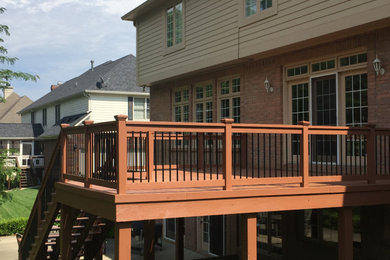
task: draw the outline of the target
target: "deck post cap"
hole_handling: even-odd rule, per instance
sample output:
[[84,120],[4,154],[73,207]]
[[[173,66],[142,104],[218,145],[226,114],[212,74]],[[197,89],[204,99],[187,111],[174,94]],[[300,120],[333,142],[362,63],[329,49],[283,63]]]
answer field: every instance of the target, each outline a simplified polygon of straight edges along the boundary
[[114,115],[115,120],[120,121],[124,121],[129,117],[126,115],[120,114],[115,116]]
[[221,122],[227,124],[232,124],[234,121],[234,119],[228,118],[225,118],[221,119]]
[[90,125],[91,125],[95,122],[92,120],[84,120],[83,123],[85,126]]
[[67,124],[63,123],[64,124],[60,124],[61,129],[62,128],[66,128],[70,126],[71,125]]
[[310,122],[308,121],[299,121],[298,124],[304,126],[309,126],[310,124]]

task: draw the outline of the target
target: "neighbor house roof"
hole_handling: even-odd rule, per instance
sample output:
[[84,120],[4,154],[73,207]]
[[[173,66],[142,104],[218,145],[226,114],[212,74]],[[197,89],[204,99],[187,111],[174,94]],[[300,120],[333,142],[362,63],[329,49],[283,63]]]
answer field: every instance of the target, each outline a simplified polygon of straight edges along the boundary
[[67,81],[56,88],[27,107],[20,111],[20,113],[27,112],[47,105],[57,103],[61,100],[67,99],[77,95],[81,95],[86,92],[91,91],[112,91],[137,93],[148,92],[150,91],[146,88],[145,92],[143,88],[136,85],[136,59],[133,55],[129,55],[114,61],[108,61],[85,72],[79,76]]
[[21,121],[21,117],[18,113],[20,110],[26,107],[32,103],[32,100],[26,96],[20,96],[14,92],[12,92],[5,100],[4,102],[0,102],[0,123],[20,123]]
[[41,124],[16,123],[15,123],[0,123],[0,139],[15,138],[33,138],[38,136],[42,134],[43,133],[43,129],[41,125]]
[[61,120],[38,137],[38,139],[52,139],[57,138],[61,130],[60,124],[69,124],[70,126],[74,126],[76,125],[85,118],[90,113],[81,113],[83,114],[79,114],[63,117]]

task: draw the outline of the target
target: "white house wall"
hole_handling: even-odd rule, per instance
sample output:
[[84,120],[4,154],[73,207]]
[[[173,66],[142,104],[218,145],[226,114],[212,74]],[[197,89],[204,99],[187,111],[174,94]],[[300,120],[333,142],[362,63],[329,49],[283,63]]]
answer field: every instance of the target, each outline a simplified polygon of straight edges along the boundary
[[90,100],[89,104],[90,104],[89,110],[92,111],[90,115],[89,119],[92,120],[96,123],[110,121],[114,121],[114,115],[121,114],[128,115],[128,96],[122,95],[108,95],[90,94]]
[[[60,104],[60,114],[61,118],[72,115],[74,115],[88,112],[88,98],[84,96],[79,97],[74,97],[70,99],[64,100],[38,109],[34,111],[35,113],[35,123],[40,123],[43,127],[45,131],[50,128],[55,124],[55,105]],[[27,112],[22,114],[22,123],[31,123],[31,112]],[[43,118],[42,111],[45,107],[47,110],[47,125],[43,126]]]

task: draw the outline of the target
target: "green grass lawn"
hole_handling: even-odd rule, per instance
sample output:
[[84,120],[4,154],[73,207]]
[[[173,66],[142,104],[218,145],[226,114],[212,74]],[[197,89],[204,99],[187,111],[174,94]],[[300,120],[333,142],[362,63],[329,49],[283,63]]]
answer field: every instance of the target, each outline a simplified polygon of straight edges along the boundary
[[36,196],[38,192],[38,188],[29,188],[21,190],[15,189],[6,193],[11,195],[10,199],[0,199],[0,220],[10,219],[22,217],[29,217],[32,207],[35,201]]

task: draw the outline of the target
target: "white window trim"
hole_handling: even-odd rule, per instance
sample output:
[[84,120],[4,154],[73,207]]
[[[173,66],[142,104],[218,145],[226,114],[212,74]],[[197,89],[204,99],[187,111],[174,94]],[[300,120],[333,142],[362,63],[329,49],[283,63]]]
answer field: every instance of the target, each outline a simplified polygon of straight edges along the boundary
[[[150,118],[148,118],[147,107],[147,100],[150,98],[142,97],[132,96],[133,100],[132,111],[133,109],[132,114],[133,112],[133,117],[132,121],[150,121]],[[145,117],[142,119],[135,118],[135,99],[143,99],[144,101],[144,109]],[[150,100],[149,101],[150,103]]]
[[[222,118],[221,117],[221,100],[224,99],[229,99],[229,118],[233,118],[233,104],[232,99],[238,97],[240,98],[240,123],[242,118],[241,115],[241,93],[243,84],[242,83],[242,77],[239,75],[233,75],[235,76],[231,76],[218,79],[218,83],[216,87],[217,93],[217,117],[219,122]],[[230,89],[229,94],[225,94],[223,96],[220,92],[220,84],[222,81],[226,81],[228,80],[230,82],[229,87]],[[240,92],[236,92],[234,93],[230,90],[232,90],[232,83],[231,85],[233,79],[240,79]]]
[[254,14],[250,16],[246,16],[245,13],[245,0],[237,0],[238,2],[239,8],[239,27],[247,26],[248,25],[264,19],[268,18],[277,14],[278,10],[278,0],[272,0],[272,7],[264,10],[260,11],[260,0],[256,0],[257,6],[257,12]]
[[[206,103],[211,102],[212,102],[212,123],[214,119],[215,110],[214,112],[214,87],[215,87],[212,81],[206,81],[204,82],[198,83],[194,85],[193,92],[193,116],[194,122],[197,122],[196,105],[202,103],[203,105],[203,122],[206,122],[206,114],[207,116],[206,109]],[[204,92],[203,91],[204,95],[203,98],[199,99],[196,98],[196,90],[198,87],[202,87]],[[211,85],[212,89],[212,96],[210,97],[206,97],[206,86],[209,86],[207,85]]]
[[[163,47],[163,55],[167,55],[180,50],[184,49],[186,44],[185,38],[186,32],[186,0],[176,0],[174,1],[170,1],[170,3],[164,7],[163,12],[163,19],[164,23],[163,30],[163,43],[162,41]],[[176,20],[174,18],[173,28],[174,26],[174,41],[172,46],[170,47],[167,46],[167,10],[172,7],[173,7],[179,3],[181,2],[183,6],[183,25],[182,42],[178,44],[175,43],[175,24]]]
[[[187,105],[189,110],[188,113],[189,120],[187,121],[191,122],[191,117],[190,119],[191,111],[190,112],[191,104],[191,96],[190,87],[186,86],[182,86],[184,87],[175,88],[173,89],[172,94],[172,121],[175,122],[176,122],[176,107],[180,107],[182,108],[181,113],[181,121],[179,122],[186,122],[182,120],[184,119],[184,112],[183,107]],[[188,92],[188,100],[186,101],[181,100],[180,102],[176,103],[175,96],[176,92],[179,91],[184,92],[182,91],[187,90]],[[182,93],[181,96],[182,98]]]

